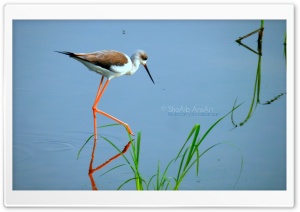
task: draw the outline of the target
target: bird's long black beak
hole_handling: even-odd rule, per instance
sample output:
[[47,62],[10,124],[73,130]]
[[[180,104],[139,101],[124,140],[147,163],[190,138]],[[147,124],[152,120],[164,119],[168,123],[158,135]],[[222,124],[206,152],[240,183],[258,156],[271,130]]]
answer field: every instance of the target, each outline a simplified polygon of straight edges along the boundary
[[153,83],[154,84],[155,84],[153,79],[145,63],[144,66],[147,72]]

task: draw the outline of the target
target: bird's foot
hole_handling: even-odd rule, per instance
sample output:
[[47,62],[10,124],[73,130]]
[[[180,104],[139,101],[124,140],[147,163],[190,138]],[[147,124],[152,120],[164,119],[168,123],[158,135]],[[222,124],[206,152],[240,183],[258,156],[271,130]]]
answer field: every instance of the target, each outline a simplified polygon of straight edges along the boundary
[[128,124],[126,124],[124,125],[127,131],[130,135],[134,136],[134,135]]

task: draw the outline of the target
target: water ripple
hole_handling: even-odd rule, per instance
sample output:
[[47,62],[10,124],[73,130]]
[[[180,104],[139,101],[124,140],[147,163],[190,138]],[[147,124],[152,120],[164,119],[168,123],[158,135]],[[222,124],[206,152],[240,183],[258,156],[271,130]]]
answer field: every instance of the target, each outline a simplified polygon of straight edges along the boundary
[[46,134],[32,133],[30,134],[19,134],[15,136],[14,140],[14,144],[15,148],[22,149],[23,149],[24,152],[26,148],[27,150],[25,151],[30,151],[30,149],[36,149],[48,151],[66,151],[71,150],[78,147],[78,142],[75,141],[70,139],[71,138],[66,138],[67,136],[63,134]]

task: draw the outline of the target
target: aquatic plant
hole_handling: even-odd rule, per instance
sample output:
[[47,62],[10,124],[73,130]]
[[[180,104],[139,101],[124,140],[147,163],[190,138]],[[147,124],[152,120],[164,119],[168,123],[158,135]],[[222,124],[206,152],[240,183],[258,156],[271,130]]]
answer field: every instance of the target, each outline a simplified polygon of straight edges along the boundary
[[[242,126],[250,119],[254,112],[258,104],[265,105],[271,104],[273,102],[277,100],[283,95],[285,94],[284,92],[277,95],[271,99],[263,103],[261,103],[260,98],[261,78],[261,74],[262,54],[262,46],[264,26],[264,20],[261,20],[261,23],[260,28],[247,34],[247,35],[243,36],[236,40],[237,43],[242,46],[254,53],[258,55],[258,60],[257,64],[255,81],[254,85],[253,94],[250,106],[247,114],[243,121],[242,121],[238,124],[235,123],[234,118],[234,113],[232,110],[231,118],[232,124],[235,126],[233,127]],[[257,51],[254,50],[241,42],[242,40],[243,39],[255,34],[256,33],[258,33],[257,46]],[[237,100],[238,99],[236,99],[233,105],[233,109],[235,107]],[[284,55],[286,55],[285,51],[287,50],[285,48],[284,50]],[[286,38],[285,36],[285,41],[283,42],[286,42]]]
[[[93,190],[98,190],[94,179],[93,177],[93,173],[99,170],[113,161],[122,155],[126,153],[130,146],[133,141],[133,140],[130,134],[128,132],[129,140],[129,141],[122,151],[119,150],[110,140],[103,136],[99,136],[103,139],[110,143],[113,147],[117,148],[119,153],[118,153],[109,159],[105,162],[93,169],[91,166],[92,163],[90,163],[89,172],[89,174],[88,174],[91,181],[92,189]],[[79,150],[77,155],[77,159],[78,159],[82,150],[86,145],[94,136],[95,135],[91,135],[86,141],[83,145]],[[124,125],[116,124],[109,124],[107,125],[106,125],[98,127],[98,128],[102,128],[114,126],[122,126]],[[95,148],[95,144],[93,147],[93,152],[94,153]],[[92,161],[94,156],[94,154],[93,153],[92,155]],[[91,171],[92,169],[92,173]]]
[[[128,179],[118,187],[118,190],[130,182],[135,181],[136,190],[150,190],[152,185],[154,190],[178,190],[182,182],[193,167],[195,167],[197,176],[199,172],[200,158],[214,148],[220,145],[229,145],[235,148],[240,152],[241,156],[241,163],[239,175],[235,185],[236,185],[240,177],[242,171],[243,163],[243,156],[239,148],[232,144],[228,142],[224,142],[218,143],[212,145],[200,153],[200,146],[212,130],[226,117],[231,114],[233,110],[237,109],[240,105],[238,105],[229,112],[219,119],[212,125],[207,129],[201,137],[200,134],[200,124],[195,124],[186,139],[176,156],[172,159],[169,162],[164,170],[161,169],[160,162],[158,162],[157,170],[155,174],[151,176],[148,181],[143,177],[139,170],[140,162],[141,134],[141,132],[138,132],[136,140],[131,140],[130,159],[117,147],[109,139],[105,138],[106,141],[110,144],[122,155],[125,160],[126,164],[121,164],[114,167],[103,174],[105,174],[118,168],[125,165],[129,166],[133,174],[133,177]],[[176,166],[177,172],[176,177],[168,177],[168,171],[171,166]]]

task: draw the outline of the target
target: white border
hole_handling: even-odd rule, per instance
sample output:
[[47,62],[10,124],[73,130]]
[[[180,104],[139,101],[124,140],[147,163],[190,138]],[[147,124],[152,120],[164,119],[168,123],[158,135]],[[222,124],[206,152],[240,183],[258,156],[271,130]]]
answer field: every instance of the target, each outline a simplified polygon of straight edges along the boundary
[[[61,206],[71,206],[82,207],[91,206],[114,207],[141,207],[145,206],[156,207],[197,207],[201,206],[214,207],[250,206],[255,207],[292,207],[294,203],[294,7],[290,4],[261,4],[257,5],[251,4],[236,5],[222,4],[112,4],[9,4],[4,7],[4,119],[4,172],[4,203],[6,207]],[[146,191],[142,192],[130,191],[12,191],[12,184],[12,22],[16,19],[127,19],[207,19],[217,20],[266,19],[287,19],[287,48],[288,52],[287,63],[287,191],[281,191],[167,191]]]

